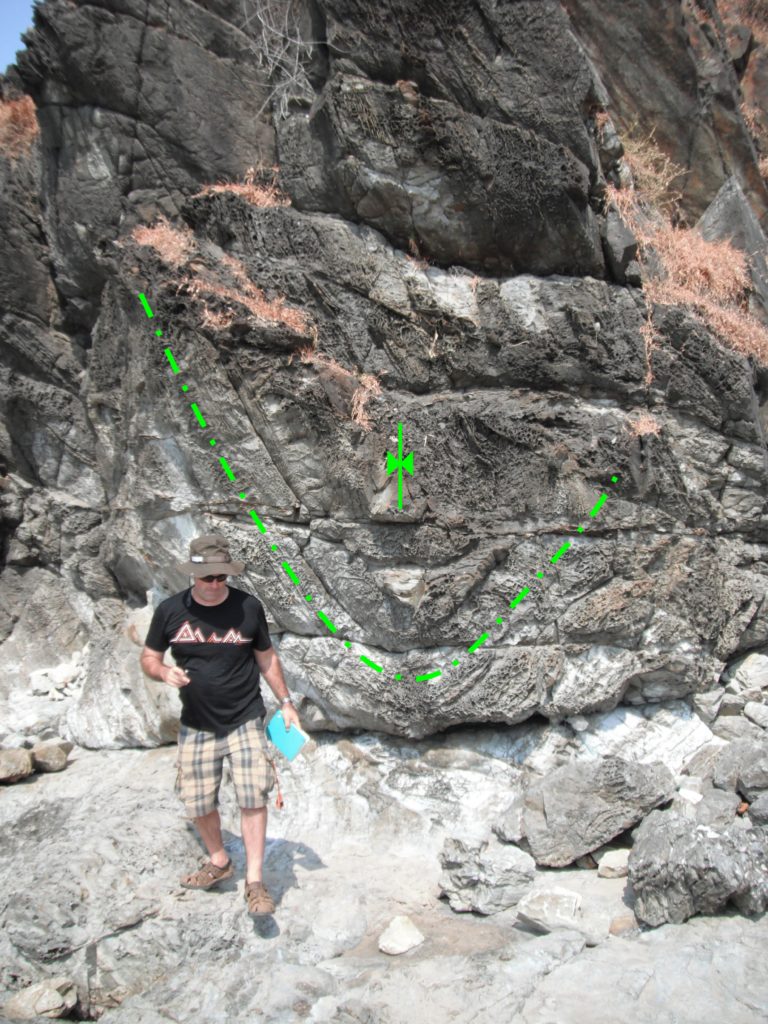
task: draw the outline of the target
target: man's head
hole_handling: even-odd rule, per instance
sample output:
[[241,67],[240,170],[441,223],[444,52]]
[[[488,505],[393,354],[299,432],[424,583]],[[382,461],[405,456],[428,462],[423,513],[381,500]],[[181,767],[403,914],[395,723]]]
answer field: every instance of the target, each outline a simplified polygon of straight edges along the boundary
[[243,562],[233,561],[230,555],[228,541],[222,535],[204,535],[194,539],[190,544],[189,560],[178,567],[194,577],[194,590],[205,600],[214,601],[226,592],[226,580],[229,575],[238,575],[243,572],[245,566]]

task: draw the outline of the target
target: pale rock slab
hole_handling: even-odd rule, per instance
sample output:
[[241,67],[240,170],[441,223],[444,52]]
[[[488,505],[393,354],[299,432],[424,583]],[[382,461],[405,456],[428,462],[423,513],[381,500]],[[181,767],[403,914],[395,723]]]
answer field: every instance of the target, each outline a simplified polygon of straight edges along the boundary
[[600,858],[597,871],[599,877],[606,878],[618,878],[627,876],[627,866],[630,852],[629,849],[607,850]]
[[378,939],[378,948],[383,952],[390,955],[398,955],[406,952],[424,942],[424,937],[413,922],[405,915],[397,915],[390,923]]
[[639,707],[618,707],[610,711],[588,717],[588,727],[584,728],[581,721],[574,741],[577,758],[586,759],[616,755],[641,763],[662,762],[671,772],[680,773],[699,755],[711,746],[718,749],[725,745],[726,741],[718,739],[686,702],[677,700]]
[[541,888],[525,895],[517,905],[517,916],[519,921],[539,931],[550,932],[560,928],[575,928],[581,917],[582,898],[579,894],[562,887],[552,886],[547,888]]

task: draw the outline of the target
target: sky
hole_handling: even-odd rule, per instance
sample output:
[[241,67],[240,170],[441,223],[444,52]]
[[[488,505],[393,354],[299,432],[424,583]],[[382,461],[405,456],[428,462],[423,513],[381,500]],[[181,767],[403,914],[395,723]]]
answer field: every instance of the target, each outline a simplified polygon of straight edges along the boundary
[[32,0],[0,0],[0,72],[4,72],[8,64],[15,62],[15,54],[17,50],[25,48],[20,38],[21,33],[32,25]]

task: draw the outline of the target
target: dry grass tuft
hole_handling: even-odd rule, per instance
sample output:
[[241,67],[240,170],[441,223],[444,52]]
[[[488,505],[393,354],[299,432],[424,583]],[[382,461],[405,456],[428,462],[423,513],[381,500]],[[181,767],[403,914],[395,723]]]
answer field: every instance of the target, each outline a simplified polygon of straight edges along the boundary
[[660,148],[653,137],[655,129],[648,134],[642,134],[635,122],[621,139],[624,150],[624,161],[631,173],[633,181],[633,190],[637,201],[661,211],[670,211],[682,198],[677,186],[686,173],[685,169],[671,160]]
[[655,436],[659,435],[661,431],[661,425],[653,415],[647,412],[643,412],[638,415],[629,422],[627,426],[628,431],[635,437],[644,436],[651,434]]
[[373,397],[381,394],[381,387],[376,375],[364,374],[358,376],[345,368],[334,359],[316,351],[312,346],[306,346],[296,351],[302,363],[314,365],[320,375],[337,382],[346,391],[354,387],[350,403],[350,418],[365,430],[370,430],[372,423],[365,410],[366,403]]
[[182,266],[190,257],[194,249],[194,238],[191,231],[185,225],[181,228],[174,228],[165,217],[161,217],[159,221],[151,227],[138,226],[132,231],[132,236],[139,245],[153,248],[165,263],[176,269]]
[[768,44],[768,2],[764,0],[718,0],[718,7],[726,23],[730,21],[745,25],[751,30],[756,41],[764,45]]
[[229,255],[224,255],[222,262],[237,282],[238,287],[232,287],[208,272],[198,273],[196,277],[185,276],[180,285],[186,286],[190,294],[204,303],[201,320],[204,325],[215,330],[225,329],[235,320],[236,314],[230,307],[222,312],[211,310],[207,301],[212,297],[245,307],[252,316],[263,322],[282,324],[294,333],[304,336],[312,334],[313,328],[310,316],[301,310],[289,307],[283,298],[268,299],[263,291],[251,282],[241,262]]
[[[652,355],[658,339],[650,304],[682,306],[693,313],[731,348],[768,365],[768,328],[748,312],[747,305],[751,284],[747,257],[728,240],[706,241],[696,229],[674,226],[672,222],[677,201],[671,185],[679,176],[680,170],[661,153],[654,153],[652,136],[647,136],[643,142],[639,173],[632,167],[635,187],[626,190],[608,186],[606,200],[614,204],[640,243],[639,259],[644,270],[644,290],[649,313],[647,322],[641,330],[645,344],[647,368],[646,385],[652,382]],[[660,272],[652,273],[648,259],[652,253]]]
[[227,192],[239,195],[254,206],[261,207],[285,207],[291,205],[291,199],[277,187],[276,181],[278,170],[277,166],[271,167],[271,180],[265,181],[256,179],[264,177],[263,168],[256,168],[252,166],[247,170],[243,183],[230,183],[222,182],[206,186],[196,195],[200,196],[212,193]]
[[13,161],[29,152],[39,132],[39,127],[36,116],[36,110],[33,100],[28,96],[24,96],[18,99],[0,100],[0,152]]

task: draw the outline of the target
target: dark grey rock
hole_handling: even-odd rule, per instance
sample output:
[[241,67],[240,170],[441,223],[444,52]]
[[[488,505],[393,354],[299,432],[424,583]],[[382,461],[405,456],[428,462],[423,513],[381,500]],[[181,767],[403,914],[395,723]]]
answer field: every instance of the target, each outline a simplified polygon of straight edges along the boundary
[[653,808],[670,800],[675,792],[675,779],[665,766],[657,763],[646,765],[624,760],[618,757],[606,757],[599,761],[572,763],[559,768],[531,784],[526,791],[523,824],[526,845],[539,865],[565,866],[584,854],[595,850],[639,821]]
[[737,790],[747,801],[753,801],[763,792],[768,789],[768,739],[762,731],[758,739],[749,738],[737,739],[722,751],[716,763],[713,778],[714,786],[723,789]]
[[446,839],[440,855],[440,863],[443,870],[439,883],[441,895],[446,895],[452,909],[459,912],[473,911],[486,915],[494,914],[514,906],[531,889],[536,873],[536,866],[532,857],[517,847],[500,843],[494,837],[480,842],[471,842],[459,839]]
[[[607,262],[614,279],[620,283],[627,283],[627,273],[631,271],[636,277],[639,267],[636,259],[638,251],[638,240],[625,224],[616,210],[611,208],[606,213],[603,230],[603,243]],[[634,268],[630,271],[630,264]]]
[[706,240],[728,240],[737,249],[745,254],[755,294],[753,301],[763,313],[768,313],[768,240],[738,181],[733,175],[722,186],[710,205],[697,223],[697,228]]
[[642,823],[637,831],[628,866],[629,877],[635,896],[635,914],[642,922],[655,926],[668,922],[681,923],[696,913],[716,913],[732,903],[744,914],[760,913],[768,903],[768,832],[760,828],[745,830],[734,826],[715,829],[706,825],[693,825],[687,816],[672,812],[653,811]]

